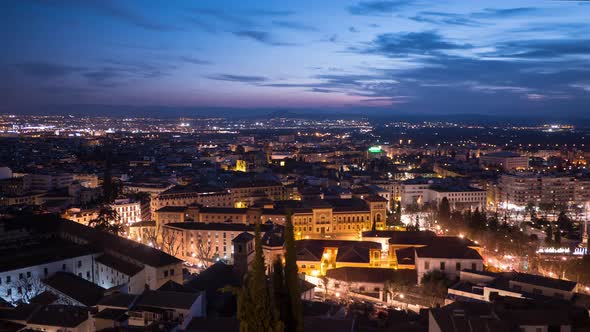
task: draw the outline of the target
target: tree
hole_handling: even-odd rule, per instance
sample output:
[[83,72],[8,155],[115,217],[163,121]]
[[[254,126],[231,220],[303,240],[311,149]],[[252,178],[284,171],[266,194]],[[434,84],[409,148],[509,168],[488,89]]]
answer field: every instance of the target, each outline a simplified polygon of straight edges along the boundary
[[421,280],[421,285],[423,294],[430,299],[430,305],[434,306],[443,302],[446,296],[449,285],[450,286],[451,282],[444,273],[438,270],[434,270],[424,274]]
[[197,258],[198,258],[204,269],[208,268],[214,261],[215,254],[211,245],[211,242],[203,240],[204,239],[199,238],[197,242],[196,252],[195,254]]
[[162,235],[161,250],[175,257],[180,255],[182,251],[182,243],[181,239],[182,237],[180,234],[177,238],[177,232],[173,230],[167,228],[163,228]]
[[562,243],[561,242],[561,230],[557,227],[558,228],[554,230],[554,241],[558,244]]
[[289,307],[287,302],[289,300],[287,296],[285,288],[284,271],[282,260],[278,259],[273,263],[272,277],[271,278],[273,289],[273,296],[275,307],[279,309],[279,317],[281,321],[285,322],[287,311]]
[[398,201],[396,204],[395,215],[395,219],[394,221],[396,225],[401,225],[402,210],[401,209],[401,201]]
[[399,273],[394,274],[392,279],[386,282],[384,291],[391,296],[391,299],[395,299],[408,290],[411,285],[410,284],[407,279],[403,278]]
[[528,202],[525,208],[525,213],[529,215],[530,217],[530,219],[532,222],[535,218],[536,220],[536,207],[534,203],[532,202]]
[[562,210],[559,215],[556,223],[559,229],[569,233],[573,231],[573,224],[571,219],[567,216],[566,212]]
[[7,300],[13,304],[24,303],[28,303],[36,296],[44,291],[45,291],[45,286],[39,277],[34,275],[28,276],[23,275],[10,284],[6,283],[5,289],[0,289],[3,295],[7,295]]
[[283,331],[284,327],[283,323],[279,319],[279,313],[273,305],[272,297],[272,293],[267,286],[267,279],[265,273],[265,268],[260,228],[260,224],[257,222],[255,230],[255,255],[250,272],[248,274],[242,287],[238,292],[238,306],[237,317],[240,323],[240,332],[278,332]]
[[450,205],[448,200],[447,197],[443,197],[439,205],[438,214],[438,219],[441,224],[445,225],[449,223],[451,214]]
[[298,269],[296,263],[296,253],[292,220],[290,211],[287,215],[284,234],[285,240],[285,267],[284,271],[285,277],[285,289],[287,290],[288,300],[288,311],[285,317],[285,323],[286,331],[291,332],[303,332],[303,318],[299,284]]
[[120,218],[117,212],[108,205],[103,205],[100,209],[98,214],[96,218],[88,222],[88,226],[93,227],[98,230],[108,232],[113,234],[118,235],[123,232],[123,228],[120,222]]
[[111,146],[109,140],[105,144],[104,158],[105,160],[105,167],[103,175],[103,182],[102,186],[103,190],[103,195],[104,203],[109,204],[114,200],[113,186],[112,179],[112,159]]
[[546,236],[545,241],[547,242],[551,242],[553,235],[553,231],[551,225],[547,225],[545,228],[545,232]]

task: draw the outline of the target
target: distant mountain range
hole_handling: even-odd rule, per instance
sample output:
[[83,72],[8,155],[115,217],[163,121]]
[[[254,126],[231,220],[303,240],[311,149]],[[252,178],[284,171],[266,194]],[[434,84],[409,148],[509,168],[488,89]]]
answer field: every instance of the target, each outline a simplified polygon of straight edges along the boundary
[[[499,125],[511,124],[516,125],[530,125],[548,123],[548,122],[573,124],[577,126],[590,126],[590,116],[571,116],[567,114],[537,114],[533,117],[520,115],[494,114],[427,113],[414,112],[410,113],[398,112],[391,109],[377,108],[325,108],[321,109],[267,108],[239,109],[241,108],[187,107],[115,105],[85,104],[48,106],[25,112],[14,112],[18,114],[45,115],[60,115],[110,117],[120,118],[131,117],[173,118],[184,117],[217,117],[243,119],[279,118],[328,119],[358,119],[380,121],[406,121],[410,122],[433,121],[443,121],[478,124]],[[10,110],[0,110],[0,113],[11,114]]]

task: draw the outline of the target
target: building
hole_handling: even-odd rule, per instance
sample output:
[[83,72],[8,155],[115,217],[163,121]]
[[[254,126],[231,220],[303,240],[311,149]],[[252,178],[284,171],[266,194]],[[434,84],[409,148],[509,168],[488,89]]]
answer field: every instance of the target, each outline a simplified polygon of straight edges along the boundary
[[[470,264],[476,262],[476,268],[479,270],[483,269],[483,261],[481,257],[482,249],[479,245],[468,239],[452,236],[437,236],[434,232],[428,231],[377,231],[362,232],[362,240],[374,242],[380,246],[384,260],[387,260],[390,267],[398,269],[417,269],[420,279],[424,273],[436,269],[441,269],[441,262],[444,262],[444,269],[448,274],[450,278],[456,278],[456,268],[460,267],[461,269],[474,267]],[[417,261],[417,255],[421,257]],[[451,264],[454,271],[450,268]],[[422,267],[419,263],[423,263]]]
[[[519,173],[517,174],[503,174],[500,179],[498,186],[499,196],[500,203],[508,207],[513,206],[523,207],[531,203],[535,205],[544,204],[550,204],[560,206],[568,206],[575,203],[583,204],[587,201],[576,202],[576,197],[584,199],[586,196],[581,188],[587,188],[584,181],[577,182],[573,176],[561,176],[541,175],[530,173]],[[575,187],[579,187],[578,191]]]
[[64,218],[84,225],[88,225],[88,223],[98,217],[99,210],[95,208],[89,209],[74,208],[70,208],[63,213],[62,216]]
[[381,246],[377,243],[368,241],[328,240],[309,239],[311,240],[299,240],[295,242],[296,246],[298,271],[305,274],[315,277],[325,275],[328,270],[341,267],[360,267],[387,268],[391,267],[388,260],[382,260]]
[[35,286],[41,280],[48,278],[59,272],[67,272],[105,288],[118,287],[126,292],[142,292],[145,288],[156,289],[168,281],[182,282],[182,261],[161,251],[145,245],[88,227],[78,223],[51,215],[42,215],[34,217],[0,220],[0,235],[5,235],[1,238],[0,247],[0,297],[12,303],[25,300],[41,290]]
[[503,296],[519,298],[528,298],[533,299],[542,297],[549,298],[556,298],[562,300],[571,301],[575,297],[578,286],[576,282],[523,273],[511,272],[496,273],[492,272],[467,269],[460,272],[460,281],[448,289],[448,300],[453,301],[474,301],[493,302],[493,296]]
[[129,199],[116,199],[113,204],[110,205],[112,209],[116,212],[119,217],[122,224],[127,225],[142,221],[141,214],[141,203],[133,201]]
[[490,167],[499,168],[505,171],[518,170],[525,169],[529,167],[529,158],[510,151],[502,151],[490,153],[480,156],[480,163],[481,167],[485,168]]
[[140,327],[147,327],[158,322],[178,322],[179,329],[185,329],[193,318],[204,317],[206,313],[205,293],[201,292],[182,292],[154,290],[145,290],[137,299],[132,307],[128,310],[129,322],[129,326]]
[[296,239],[317,238],[358,238],[361,232],[369,230],[374,226],[378,229],[384,229],[386,220],[387,200],[379,196],[368,196],[363,199],[354,198],[348,199],[332,199],[301,201],[292,201],[274,202],[271,208],[262,210],[262,219],[275,221],[281,223],[289,210],[292,214],[292,219]]
[[428,332],[486,331],[523,331],[527,332],[548,331],[585,331],[590,329],[590,321],[588,317],[588,313],[585,309],[562,303],[497,296],[493,303],[455,302],[443,307],[430,309],[428,315],[429,319]]
[[417,273],[418,283],[419,285],[422,278],[426,273],[437,270],[442,272],[451,280],[458,279],[462,269],[469,269],[479,271],[483,271],[484,267],[483,257],[477,251],[466,246],[446,246],[438,244],[439,245],[431,245],[423,247],[413,248],[415,265]]
[[[163,226],[163,249],[173,255],[189,263],[199,266],[208,266],[219,260],[223,260],[229,262],[233,262],[234,254],[234,249],[231,242],[238,236],[243,233],[254,234],[255,228],[253,224],[229,223],[205,223],[187,222],[185,223],[170,223]],[[265,256],[269,261],[266,263],[271,263],[270,259],[276,255],[275,250],[282,252],[282,241],[276,242],[276,239],[267,238],[266,247],[264,251]],[[263,240],[263,244],[267,233],[275,231],[278,226],[271,224],[262,224],[261,229]]]
[[151,199],[151,212],[153,216],[158,209],[167,206],[187,206],[197,204],[205,206],[228,207],[233,207],[233,196],[226,190],[218,188],[210,188],[190,186],[191,185],[183,186],[177,185],[160,193]]
[[404,281],[409,285],[414,285],[416,281],[416,270],[401,270],[385,268],[379,269],[363,267],[340,267],[332,269],[326,271],[326,279],[327,283],[326,288],[329,294],[338,294],[342,297],[346,298],[350,293],[355,294],[360,294],[372,297],[385,302],[392,301],[392,294],[387,289],[388,283],[394,280]]
[[401,194],[401,203],[403,207],[415,205],[420,206],[426,204],[431,204],[435,206],[439,205],[443,198],[447,198],[449,202],[451,209],[464,210],[468,209],[473,210],[477,209],[482,210],[486,209],[487,203],[487,192],[484,190],[465,185],[455,184],[449,184],[421,178],[419,179],[407,180],[402,183]]

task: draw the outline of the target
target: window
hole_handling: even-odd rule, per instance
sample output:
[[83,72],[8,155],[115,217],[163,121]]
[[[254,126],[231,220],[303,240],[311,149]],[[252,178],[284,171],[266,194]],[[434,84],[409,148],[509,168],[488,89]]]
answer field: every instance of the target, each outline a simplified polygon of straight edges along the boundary
[[445,269],[445,262],[440,262],[440,270],[444,271]]
[[66,268],[66,264],[62,264],[62,270],[64,270],[65,272]]
[[6,279],[6,283],[10,283],[11,281],[11,276],[7,276]]
[[164,273],[164,277],[168,277],[168,270],[165,270]]
[[89,279],[90,279],[90,271],[87,271],[86,274],[86,278]]
[[472,263],[471,266],[472,270],[477,270],[477,264],[476,263]]
[[170,276],[174,276],[175,271],[173,270],[175,269],[170,269]]
[[375,287],[374,290],[375,292],[379,292],[380,290],[380,288],[379,287]]
[[19,279],[24,279],[24,277],[23,273],[19,273]]
[[10,288],[8,288],[6,294],[7,296],[11,296],[12,294],[12,289]]
[[77,266],[80,268],[82,265],[82,261],[80,260],[79,259]]
[[424,268],[425,270],[429,270],[430,268],[430,263],[429,261],[425,261],[424,264]]
[[365,287],[361,286],[360,288],[359,286],[359,291],[364,292],[365,291]]
[[458,262],[456,264],[456,270],[459,271],[461,270],[461,264],[462,263]]
[[27,278],[30,278],[31,276],[31,272],[29,271],[25,274],[27,274]]

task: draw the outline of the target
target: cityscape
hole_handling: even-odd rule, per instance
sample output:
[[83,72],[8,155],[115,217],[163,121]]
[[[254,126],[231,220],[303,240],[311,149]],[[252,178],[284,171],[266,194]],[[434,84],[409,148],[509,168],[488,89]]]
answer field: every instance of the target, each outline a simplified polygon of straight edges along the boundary
[[533,2],[329,1],[318,3],[147,1],[26,1],[7,1],[3,22],[7,49],[0,61],[0,218],[0,331],[176,331],[305,332],[309,331],[514,332],[590,331],[590,148],[584,137],[590,137],[590,50],[582,34],[590,32],[590,5],[584,1]]

